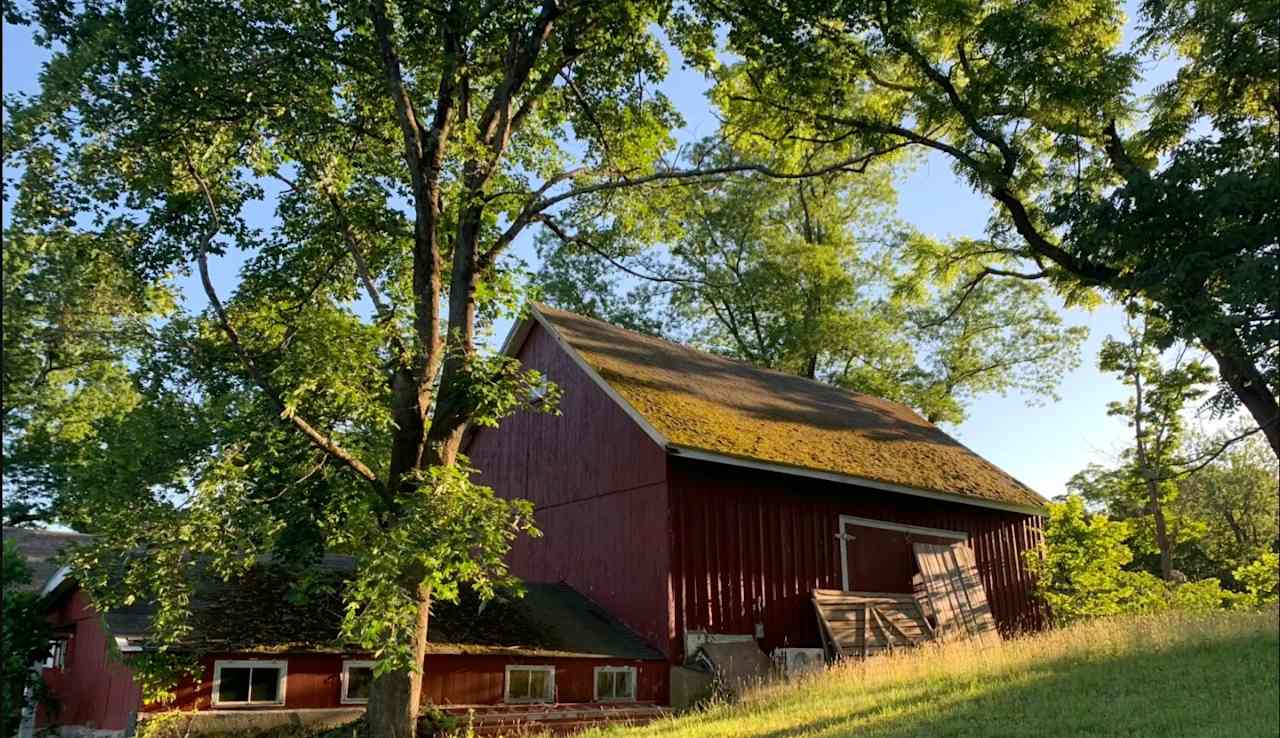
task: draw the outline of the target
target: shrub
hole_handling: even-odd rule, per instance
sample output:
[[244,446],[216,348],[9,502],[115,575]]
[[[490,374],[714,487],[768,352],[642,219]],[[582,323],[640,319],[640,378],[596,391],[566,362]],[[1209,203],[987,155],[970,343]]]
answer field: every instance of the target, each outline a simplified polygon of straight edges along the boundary
[[418,735],[428,738],[450,734],[458,727],[458,718],[447,713],[434,705],[426,704],[419,709]]
[[1199,581],[1185,583],[1171,588],[1169,595],[1169,604],[1176,609],[1197,612],[1204,612],[1222,609],[1226,603],[1234,602],[1234,594],[1222,588],[1218,579],[1214,578],[1209,578]]
[[1257,607],[1277,604],[1280,600],[1280,556],[1272,552],[1265,552],[1257,560],[1233,570],[1233,577],[1245,587],[1245,605]]
[[1127,572],[1123,567],[1132,560],[1132,553],[1124,542],[1129,532],[1127,524],[1085,512],[1083,498],[1072,495],[1060,504],[1051,504],[1044,545],[1027,552],[1026,560],[1036,580],[1035,594],[1047,604],[1054,619],[1063,624],[1084,618],[1136,612],[1155,612],[1167,606],[1166,590],[1161,580],[1146,572]]

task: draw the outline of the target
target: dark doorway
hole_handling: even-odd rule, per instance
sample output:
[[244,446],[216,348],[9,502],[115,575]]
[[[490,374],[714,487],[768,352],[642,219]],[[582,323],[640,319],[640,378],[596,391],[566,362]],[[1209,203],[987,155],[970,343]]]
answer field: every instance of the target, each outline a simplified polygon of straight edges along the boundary
[[968,538],[964,533],[941,530],[840,515],[838,537],[842,553],[842,586],[846,591],[900,593],[913,593],[912,577],[917,571],[911,544],[925,542],[946,545]]

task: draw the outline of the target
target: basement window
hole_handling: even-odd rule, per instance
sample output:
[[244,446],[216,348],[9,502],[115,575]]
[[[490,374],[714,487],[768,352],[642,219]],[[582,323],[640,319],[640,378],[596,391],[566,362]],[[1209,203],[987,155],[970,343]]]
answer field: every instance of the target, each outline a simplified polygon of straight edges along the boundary
[[507,665],[506,670],[506,684],[504,701],[510,703],[553,702],[555,692],[555,670],[553,666]]
[[374,662],[365,660],[344,660],[341,682],[342,686],[341,703],[346,704],[363,704],[368,702],[372,683]]
[[244,660],[240,661],[216,661],[214,669],[213,695],[213,705],[220,707],[284,705],[287,661]]
[[636,671],[635,667],[615,666],[606,666],[594,668],[595,684],[595,701],[599,702],[622,701],[636,701]]

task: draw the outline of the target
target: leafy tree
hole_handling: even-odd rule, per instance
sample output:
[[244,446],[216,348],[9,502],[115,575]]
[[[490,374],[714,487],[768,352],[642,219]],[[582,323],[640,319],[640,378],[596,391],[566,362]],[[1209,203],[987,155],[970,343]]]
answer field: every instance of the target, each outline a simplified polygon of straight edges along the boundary
[[[663,249],[607,238],[562,244],[550,237],[543,242],[544,265],[538,276],[547,297],[560,306],[679,340],[764,367],[815,378],[911,404],[932,421],[961,422],[967,401],[978,394],[1019,389],[1050,395],[1063,372],[1074,366],[1084,328],[1065,328],[1057,311],[1047,304],[1042,285],[1026,281],[981,284],[968,301],[953,299],[966,277],[955,252],[968,245],[943,246],[916,235],[896,233],[887,211],[892,199],[888,166],[854,176],[841,172],[796,181],[740,180],[694,191],[660,216],[675,223],[674,240]],[[900,251],[910,251],[912,262],[901,266],[893,261]],[[909,242],[901,248],[884,248],[885,240]]]
[[1195,360],[1187,360],[1183,349],[1168,368],[1162,364],[1160,353],[1154,347],[1146,324],[1130,323],[1127,340],[1121,341],[1109,337],[1103,344],[1099,357],[1099,369],[1118,373],[1123,383],[1132,388],[1132,396],[1125,401],[1109,403],[1108,414],[1125,418],[1133,433],[1135,444],[1122,455],[1126,464],[1119,472],[1120,479],[1116,480],[1120,495],[1129,494],[1143,500],[1142,513],[1152,518],[1161,577],[1167,581],[1174,579],[1173,558],[1174,540],[1169,533],[1166,509],[1177,492],[1175,478],[1184,427],[1183,411],[1187,403],[1205,395],[1203,385],[1211,381],[1210,369]]
[[1084,618],[1162,609],[1166,603],[1161,582],[1149,573],[1128,571],[1124,568],[1132,559],[1132,554],[1124,542],[1128,534],[1127,524],[1097,514],[1091,515],[1086,512],[1083,497],[1069,494],[1063,502],[1050,504],[1043,546],[1025,552],[1027,563],[1035,578],[1036,595],[1047,605],[1056,621],[1063,624]]
[[10,540],[3,543],[2,588],[3,592],[3,729],[6,736],[16,736],[22,720],[22,714],[30,696],[31,704],[53,704],[38,670],[33,669],[33,665],[47,658],[53,636],[52,628],[41,605],[38,591],[30,591],[31,574],[15,545]]
[[[1173,476],[1161,480],[1161,505],[1173,569],[1192,579],[1211,578],[1240,585],[1233,572],[1280,544],[1277,534],[1277,510],[1280,503],[1276,462],[1265,442],[1255,433],[1242,425],[1209,435],[1188,436],[1165,472]],[[1155,572],[1160,572],[1160,550],[1146,485],[1133,466],[1134,450],[1129,448],[1119,465],[1108,467],[1092,464],[1072,478],[1067,487],[1110,517],[1130,524],[1128,544],[1135,554],[1134,565]]]
[[[109,274],[161,293],[194,271],[206,304],[196,311],[130,307],[148,328],[140,343],[118,344],[107,353],[114,386],[83,366],[52,377],[55,393],[105,390],[123,401],[87,419],[93,443],[48,433],[49,445],[31,462],[49,482],[59,519],[95,533],[95,545],[77,554],[77,575],[104,609],[147,597],[157,603],[154,635],[163,650],[187,633],[193,562],[231,579],[267,553],[306,568],[328,549],[356,554],[358,571],[346,593],[345,636],[381,659],[366,715],[373,737],[413,735],[430,604],[466,583],[483,593],[512,583],[502,559],[513,536],[533,532],[528,503],[504,501],[473,481],[458,448],[469,427],[493,425],[520,409],[555,411],[547,380],[479,347],[496,320],[514,314],[521,300],[522,269],[505,255],[512,242],[536,226],[562,230],[561,211],[590,212],[626,189],[660,184],[645,201],[650,208],[678,197],[679,183],[706,176],[806,174],[767,159],[720,168],[680,169],[664,161],[678,116],[653,86],[666,72],[658,28],[673,25],[667,2],[658,1],[404,4],[257,1],[248,4],[35,1],[28,7],[5,3],[6,20],[29,25],[51,53],[38,96],[7,100],[5,163],[20,171],[5,248],[38,283],[58,284],[57,265],[40,261],[40,249],[54,243],[72,279],[90,284],[97,253],[111,257]],[[210,260],[230,254],[244,260],[234,284],[220,284]],[[64,428],[68,403],[40,405],[50,429]],[[611,210],[619,228],[631,228],[628,212]],[[16,376],[39,375],[39,362],[28,361]],[[34,334],[14,338],[30,349]]]
[[1255,606],[1273,606],[1280,602],[1280,557],[1274,552],[1267,552],[1262,554],[1254,561],[1240,567],[1234,573],[1235,578],[1244,585],[1251,604]]
[[[49,519],[54,513],[49,509],[50,497],[66,467],[49,461],[52,447],[92,443],[97,422],[127,413],[139,400],[120,356],[150,339],[148,321],[172,309],[172,298],[166,289],[150,287],[121,267],[121,256],[128,244],[110,231],[95,237],[61,233],[37,234],[27,230],[28,222],[20,212],[7,229],[3,261],[3,384],[2,388],[4,525],[20,525]],[[32,203],[33,209],[48,207],[49,203]]]
[[[1136,50],[1120,49],[1123,12],[1119,2],[962,2],[854,0],[775,0],[748,4],[699,3],[704,19],[688,37],[703,38],[721,24],[728,26],[728,50],[743,61],[719,73],[715,96],[725,111],[727,135],[771,137],[818,150],[859,140],[868,156],[913,148],[945,156],[968,183],[999,206],[981,254],[1004,256],[1005,264],[978,263],[969,285],[1009,278],[1048,280],[1071,305],[1097,289],[1118,300],[1142,299],[1143,309],[1162,329],[1161,345],[1194,340],[1214,357],[1223,386],[1222,409],[1243,404],[1280,458],[1280,315],[1275,311],[1274,286],[1280,279],[1280,222],[1272,216],[1280,196],[1280,100],[1273,3],[1257,0],[1231,4],[1175,0],[1150,0],[1141,6],[1145,28]],[[1183,61],[1177,76],[1146,99],[1134,93],[1141,55],[1174,55]],[[714,56],[690,56],[714,69]]]
[[1217,433],[1190,437],[1184,444],[1182,455],[1191,465],[1176,480],[1178,489],[1173,508],[1177,515],[1193,520],[1203,528],[1196,545],[1212,569],[1203,573],[1227,580],[1234,578],[1233,570],[1250,563],[1266,552],[1280,550],[1280,471],[1265,442],[1255,435],[1235,440],[1248,429],[1238,426]]

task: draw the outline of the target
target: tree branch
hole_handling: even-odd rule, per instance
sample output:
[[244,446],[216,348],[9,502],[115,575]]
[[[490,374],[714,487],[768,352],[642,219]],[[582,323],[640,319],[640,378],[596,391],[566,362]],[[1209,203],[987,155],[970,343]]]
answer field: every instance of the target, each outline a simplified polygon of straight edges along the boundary
[[944,316],[936,320],[920,324],[916,327],[923,329],[938,327],[950,321],[961,309],[970,296],[987,277],[994,276],[1020,279],[1029,281],[1040,279],[1047,276],[1046,272],[1023,273],[989,267],[984,267],[962,288],[963,292],[960,298]]
[[189,172],[200,188],[210,213],[210,224],[197,250],[197,261],[203,288],[221,327],[234,351],[250,377],[277,408],[281,420],[292,425],[309,439],[311,443],[347,466],[377,488],[381,488],[377,475],[362,462],[330,438],[319,431],[289,408],[245,348],[220,299],[212,282],[208,266],[207,252],[210,245],[220,229],[220,223],[215,202],[209,188],[188,156],[185,161]]

